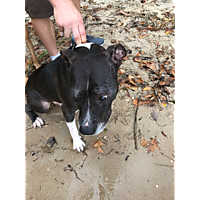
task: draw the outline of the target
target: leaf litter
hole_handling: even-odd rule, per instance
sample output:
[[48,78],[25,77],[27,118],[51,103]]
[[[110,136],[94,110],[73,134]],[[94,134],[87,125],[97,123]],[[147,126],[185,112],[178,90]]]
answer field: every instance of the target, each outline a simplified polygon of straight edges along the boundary
[[151,152],[154,152],[154,149],[157,148],[160,150],[160,147],[158,145],[158,141],[156,140],[156,136],[153,140],[153,137],[150,141],[146,141],[143,136],[143,134],[140,141],[141,146],[142,146],[148,149],[147,152],[147,154]]

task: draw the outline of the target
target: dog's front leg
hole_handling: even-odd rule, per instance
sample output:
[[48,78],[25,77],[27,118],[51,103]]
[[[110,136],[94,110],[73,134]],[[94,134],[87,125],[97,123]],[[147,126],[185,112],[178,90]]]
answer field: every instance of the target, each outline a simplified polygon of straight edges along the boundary
[[73,140],[73,149],[76,150],[76,148],[78,152],[83,151],[85,144],[81,139],[81,136],[79,135],[75,121],[75,117],[74,120],[71,122],[66,122],[67,125],[69,129],[71,136]]
[[[74,119],[75,112],[68,110],[70,109],[65,109],[63,105],[62,104],[62,108],[63,114],[66,120],[66,123],[69,129],[70,133],[70,134],[73,140],[73,149],[78,151],[79,152],[84,150],[85,143],[81,140],[81,136],[79,135],[77,127],[75,121],[75,117]],[[74,114],[71,114],[72,113]]]

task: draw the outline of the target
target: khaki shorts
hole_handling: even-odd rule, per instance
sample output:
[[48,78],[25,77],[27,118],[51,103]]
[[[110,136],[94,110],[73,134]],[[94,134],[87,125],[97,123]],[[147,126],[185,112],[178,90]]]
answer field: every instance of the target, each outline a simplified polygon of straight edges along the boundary
[[53,14],[53,7],[51,3],[47,0],[25,0],[25,9],[28,14],[29,14],[30,18],[48,18],[52,16]]

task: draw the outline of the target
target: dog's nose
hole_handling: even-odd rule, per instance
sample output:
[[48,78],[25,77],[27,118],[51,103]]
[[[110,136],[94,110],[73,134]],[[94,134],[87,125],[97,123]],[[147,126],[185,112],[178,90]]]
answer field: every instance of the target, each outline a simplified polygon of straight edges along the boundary
[[87,121],[84,126],[86,127],[90,126],[89,125],[88,121]]
[[84,135],[93,135],[95,131],[94,132],[94,128],[92,124],[89,124],[89,122],[86,122],[84,125],[80,126],[80,132]]

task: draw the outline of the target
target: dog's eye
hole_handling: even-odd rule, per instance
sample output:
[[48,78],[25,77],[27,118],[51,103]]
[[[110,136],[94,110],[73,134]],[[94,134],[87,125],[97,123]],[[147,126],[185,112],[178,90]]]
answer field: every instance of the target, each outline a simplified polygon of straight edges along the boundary
[[108,96],[106,95],[100,97],[100,101],[102,101],[106,100]]

